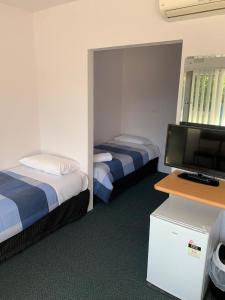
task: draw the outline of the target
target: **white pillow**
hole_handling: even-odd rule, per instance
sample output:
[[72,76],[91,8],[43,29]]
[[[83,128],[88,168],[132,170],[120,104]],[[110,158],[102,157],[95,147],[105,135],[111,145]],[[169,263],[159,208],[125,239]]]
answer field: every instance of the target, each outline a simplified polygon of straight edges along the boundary
[[133,135],[123,134],[125,135],[122,135],[115,137],[114,138],[115,141],[127,142],[137,144],[144,145],[148,145],[153,143],[150,140],[146,138]]
[[93,162],[95,163],[99,162],[103,162],[112,161],[112,154],[110,153],[97,153],[95,154],[94,155]]
[[57,175],[63,175],[74,172],[75,171],[80,169],[80,167],[79,163],[73,160],[60,157],[48,154],[37,154],[39,155],[29,156],[31,157],[26,157],[20,160],[20,163],[26,166],[52,174]]

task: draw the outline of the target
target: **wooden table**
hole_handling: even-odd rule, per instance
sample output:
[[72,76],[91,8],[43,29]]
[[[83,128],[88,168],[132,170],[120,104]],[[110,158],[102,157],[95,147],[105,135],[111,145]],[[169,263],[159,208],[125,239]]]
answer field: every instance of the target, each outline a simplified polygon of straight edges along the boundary
[[184,197],[185,198],[206,204],[225,209],[225,181],[220,181],[220,185],[217,187],[202,184],[183,179],[177,176],[181,171],[175,171],[154,185],[155,189],[163,192]]

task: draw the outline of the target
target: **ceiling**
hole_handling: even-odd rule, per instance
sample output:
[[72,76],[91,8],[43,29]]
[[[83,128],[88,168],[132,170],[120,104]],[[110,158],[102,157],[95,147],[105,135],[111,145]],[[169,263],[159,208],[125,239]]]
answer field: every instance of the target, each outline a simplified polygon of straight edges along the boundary
[[33,12],[40,10],[46,9],[51,7],[54,6],[70,2],[74,1],[76,0],[0,0],[0,4],[1,3],[23,9]]

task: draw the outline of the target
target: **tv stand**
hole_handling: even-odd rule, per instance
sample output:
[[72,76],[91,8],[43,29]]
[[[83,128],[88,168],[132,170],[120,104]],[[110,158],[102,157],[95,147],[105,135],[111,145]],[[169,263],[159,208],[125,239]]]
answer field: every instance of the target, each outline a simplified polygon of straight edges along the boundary
[[202,175],[203,174],[191,173],[184,172],[179,174],[178,173],[178,177],[195,182],[202,184],[213,186],[219,186],[219,181],[215,179]]
[[196,201],[205,204],[210,205],[221,208],[225,210],[225,181],[220,179],[219,186],[216,187],[208,185],[202,184],[197,184],[192,181],[183,179],[178,176],[181,172],[179,170],[175,170],[175,171],[164,178],[160,181],[155,184],[155,189],[165,193],[179,196],[184,198],[188,200]]

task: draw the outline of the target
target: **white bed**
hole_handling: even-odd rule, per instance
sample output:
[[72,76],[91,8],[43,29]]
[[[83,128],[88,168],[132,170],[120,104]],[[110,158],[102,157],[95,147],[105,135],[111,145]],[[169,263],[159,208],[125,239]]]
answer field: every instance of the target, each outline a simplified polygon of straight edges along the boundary
[[59,176],[60,175],[54,175],[25,166],[21,165],[10,169],[8,171],[46,183],[54,188],[58,197],[59,205],[60,205],[67,200],[77,195],[81,192],[86,190],[88,186],[88,178],[86,174],[79,170],[68,174]]
[[42,238],[60,227],[85,215],[87,211],[89,201],[88,180],[87,176],[79,170],[63,175],[53,175],[24,165],[20,165],[13,168],[0,172],[0,262],[6,259]]

